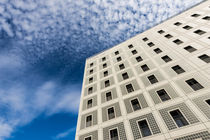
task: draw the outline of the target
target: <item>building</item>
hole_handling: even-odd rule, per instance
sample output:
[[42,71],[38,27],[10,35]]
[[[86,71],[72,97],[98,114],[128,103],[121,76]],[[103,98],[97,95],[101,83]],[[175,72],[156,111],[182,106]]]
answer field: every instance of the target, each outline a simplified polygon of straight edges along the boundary
[[208,0],[144,32],[118,45],[89,58],[86,61],[80,107],[79,110],[76,140],[144,140],[210,140],[210,0]]

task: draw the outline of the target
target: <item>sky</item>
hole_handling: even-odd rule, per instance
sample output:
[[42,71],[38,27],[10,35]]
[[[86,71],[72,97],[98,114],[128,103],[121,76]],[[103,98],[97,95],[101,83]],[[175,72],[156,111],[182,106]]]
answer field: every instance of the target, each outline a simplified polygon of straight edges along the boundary
[[175,15],[203,1],[204,0],[107,0],[0,0],[0,140],[74,140],[76,128],[78,110],[82,84],[85,61],[85,59],[99,52],[114,46],[138,34]]

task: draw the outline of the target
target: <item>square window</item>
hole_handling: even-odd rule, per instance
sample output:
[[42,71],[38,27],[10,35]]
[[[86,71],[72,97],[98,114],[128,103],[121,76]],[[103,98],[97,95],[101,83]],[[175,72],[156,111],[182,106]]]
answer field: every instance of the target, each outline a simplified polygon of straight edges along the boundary
[[94,93],[93,92],[93,87],[89,87],[91,88],[88,88],[88,94]]
[[173,37],[172,35],[168,34],[164,36],[168,39],[169,39]]
[[129,49],[133,48],[133,45],[132,44],[128,46]]
[[87,101],[87,108],[91,108],[92,106],[92,99],[91,99]]
[[189,45],[190,46],[185,47],[184,49],[189,52],[191,53],[197,50],[198,49],[196,49],[193,47]]
[[104,71],[104,77],[108,76],[108,71]]
[[149,69],[149,67],[145,64],[141,66],[142,70],[144,71],[148,71]]
[[112,96],[111,92],[107,92],[106,95],[106,101],[108,101],[112,100]]
[[85,140],[91,140],[91,135],[90,137],[86,137]]
[[204,54],[198,57],[199,58],[205,62],[208,63],[210,63],[210,57],[208,55]]
[[137,52],[138,51],[134,50],[132,52],[133,55],[137,54]]
[[154,49],[153,51],[158,54],[162,52],[162,50],[158,48]]
[[118,136],[118,132],[117,129],[112,129],[114,130],[110,130],[110,136],[111,140],[119,140]]
[[122,60],[122,58],[121,57],[117,57],[117,60],[118,62]]
[[197,35],[202,35],[206,33],[205,31],[199,29],[199,30],[194,31],[194,33],[199,34]]
[[157,93],[160,98],[163,102],[171,99],[167,93],[164,89],[160,89],[162,90],[158,90]]
[[115,55],[118,55],[119,53],[119,51],[117,51],[116,50]]
[[106,87],[110,86],[110,82],[111,81],[107,80],[105,82],[105,87]]
[[184,73],[186,71],[183,69],[178,65],[175,66],[173,66],[172,69],[178,74]]
[[177,110],[171,111],[170,110],[170,114],[176,123],[178,127],[180,127],[184,126],[189,125],[189,124],[185,118],[182,114],[178,108]]
[[148,76],[148,80],[149,80],[151,84],[154,84],[158,82],[157,78],[153,75],[149,75],[151,76]]
[[201,19],[207,20],[210,20],[210,16],[206,16]]
[[172,59],[168,56],[166,55],[162,57],[161,56],[162,60],[164,60],[166,63],[172,61]]
[[130,84],[126,85],[127,92],[130,93],[134,91],[134,89],[132,85],[133,84]]
[[148,42],[148,38],[146,37],[142,39],[142,40],[146,42],[147,40]]
[[105,62],[103,65],[103,68],[106,68],[107,66],[107,64]]
[[188,30],[192,29],[192,27],[188,25],[187,25],[182,28]]
[[92,115],[90,115],[86,117],[86,127],[92,126]]
[[132,100],[131,101],[132,107],[134,111],[141,109],[141,107],[137,98]]
[[104,57],[103,56],[102,61],[105,61],[106,59],[106,57]]
[[179,45],[183,43],[184,42],[178,39],[177,39],[173,41],[175,44]]
[[112,107],[108,109],[108,118],[109,120],[115,118],[114,107]]
[[138,121],[138,125],[142,135],[142,137],[144,137],[152,135],[152,134],[150,130],[149,126],[146,120],[140,120],[142,121]]
[[190,16],[194,17],[199,17],[201,15],[199,14],[194,14]]
[[92,83],[93,81],[93,77],[89,78],[89,83]]
[[206,102],[209,106],[210,104],[210,99],[207,99]]
[[89,72],[89,74],[92,74],[93,73],[93,69],[92,68]]
[[177,22],[175,23],[174,24],[174,25],[179,26],[183,23]]
[[143,60],[141,56],[137,56],[139,57],[136,57],[136,61],[139,62]]
[[129,78],[129,77],[127,73],[128,72],[126,72],[122,74],[123,80],[125,80]]
[[125,68],[124,64],[120,64],[119,66],[120,70],[124,69]]
[[185,81],[192,89],[196,91],[201,89],[204,88],[204,87],[193,78]]
[[150,48],[151,47],[155,45],[153,42],[151,42],[147,44]]
[[161,34],[165,33],[165,31],[161,30],[159,30],[158,33]]

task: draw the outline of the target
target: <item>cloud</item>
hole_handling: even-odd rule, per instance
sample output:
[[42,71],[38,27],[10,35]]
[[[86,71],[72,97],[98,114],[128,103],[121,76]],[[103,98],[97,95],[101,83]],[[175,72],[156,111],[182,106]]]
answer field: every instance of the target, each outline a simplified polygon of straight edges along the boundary
[[77,127],[72,127],[74,128],[71,128],[68,130],[60,133],[55,136],[54,139],[56,139],[56,140],[64,138],[68,136],[77,129],[75,128]]

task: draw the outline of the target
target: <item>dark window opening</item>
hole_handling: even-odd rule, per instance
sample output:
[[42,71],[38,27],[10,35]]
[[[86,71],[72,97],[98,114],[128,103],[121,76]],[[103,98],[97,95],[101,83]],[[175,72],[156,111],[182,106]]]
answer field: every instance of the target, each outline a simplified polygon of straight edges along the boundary
[[122,58],[121,57],[117,57],[117,60],[118,62],[122,60]]
[[166,63],[172,61],[172,59],[168,56],[166,55],[162,57],[161,56],[162,60],[164,60]]
[[107,92],[106,95],[106,101],[108,101],[112,100],[112,96],[111,92]]
[[127,92],[130,93],[134,91],[134,89],[132,85],[133,84],[130,84],[126,85]]
[[124,69],[125,68],[124,64],[120,64],[119,66],[120,70]]
[[201,89],[204,88],[204,87],[193,78],[185,81],[192,89],[196,91]]
[[157,48],[153,50],[155,51],[154,52],[158,54],[162,52],[162,50],[158,48]]
[[90,115],[86,117],[86,127],[88,127],[92,125],[92,115]]
[[137,54],[137,52],[138,51],[134,50],[132,52],[133,55]]
[[129,78],[128,73],[126,72],[122,74],[123,80],[125,80]]
[[151,84],[157,83],[158,82],[157,78],[153,75],[149,75],[151,76],[148,76],[148,80],[149,80]]
[[180,127],[185,126],[189,124],[185,118],[179,110],[177,109],[178,110],[171,111],[170,114],[176,123],[178,127]]
[[87,137],[87,138],[84,139],[86,140],[91,140],[91,137]]
[[142,40],[146,42],[147,40],[148,42],[148,38],[146,37],[142,39]]
[[93,92],[93,87],[89,87],[91,88],[88,88],[88,94],[94,93]]
[[92,106],[92,99],[91,99],[87,101],[87,108],[91,108]]
[[210,104],[210,99],[207,99],[206,102],[209,106]]
[[133,48],[133,45],[132,44],[128,46],[129,49]]
[[192,27],[188,25],[187,25],[182,28],[188,30],[192,29]]
[[93,65],[93,63],[90,63],[90,67],[94,66]]
[[109,120],[115,118],[114,108],[112,107],[108,109],[108,118]]
[[145,64],[141,66],[142,70],[144,71],[148,71],[149,69],[149,67]]
[[183,23],[177,22],[175,23],[174,24],[174,25],[179,26]]
[[165,33],[165,31],[161,30],[159,30],[158,33],[161,34]]
[[199,17],[201,15],[199,14],[194,14],[190,16],[194,17]]
[[89,78],[89,83],[92,83],[93,81],[93,77]]
[[141,109],[141,107],[139,103],[138,99],[133,99],[132,101],[131,99],[131,103],[134,111]]
[[108,71],[104,71],[104,77],[108,76]]
[[155,45],[153,42],[151,42],[147,44],[150,48],[151,47]]
[[195,50],[195,48],[191,46],[188,46],[184,48],[185,50],[191,53],[197,50],[196,48]]
[[178,74],[184,73],[186,71],[183,69],[178,65],[175,66],[173,66],[172,69]]
[[138,124],[139,127],[142,135],[144,137],[152,135],[151,131],[150,130],[149,126],[146,120],[141,120],[143,121],[139,121]]
[[178,45],[182,44],[184,42],[178,39],[177,39],[172,42],[176,43]]
[[164,36],[168,39],[169,39],[173,37],[172,35],[168,34]]
[[210,16],[206,16],[201,19],[207,20],[210,20]]
[[105,82],[105,87],[106,87],[110,86],[110,82],[111,81],[107,80]]
[[205,54],[202,55],[197,58],[201,58],[200,59],[207,63],[210,63],[210,56],[209,56]]
[[103,56],[102,61],[105,61],[106,59],[106,57],[104,57]]
[[139,62],[143,60],[141,56],[137,56],[139,57],[136,57],[136,61]]
[[167,93],[164,89],[160,89],[162,90],[157,91],[157,95],[158,94],[160,98],[163,102],[171,99]]
[[112,129],[114,130],[110,130],[110,136],[111,140],[119,140],[118,135],[117,129]]
[[107,66],[106,62],[104,65],[103,63],[103,68],[106,68]]
[[116,50],[115,55],[118,55],[119,53],[119,51],[117,51]]
[[205,31],[199,29],[199,30],[194,31],[194,33],[199,34],[197,35],[202,35],[206,33]]
[[92,74],[93,73],[93,69],[92,68],[89,72],[89,74]]

